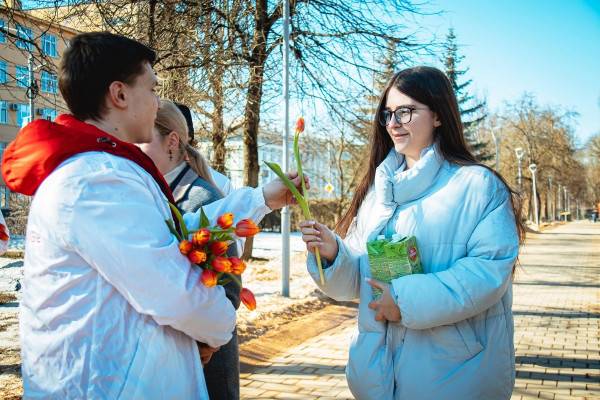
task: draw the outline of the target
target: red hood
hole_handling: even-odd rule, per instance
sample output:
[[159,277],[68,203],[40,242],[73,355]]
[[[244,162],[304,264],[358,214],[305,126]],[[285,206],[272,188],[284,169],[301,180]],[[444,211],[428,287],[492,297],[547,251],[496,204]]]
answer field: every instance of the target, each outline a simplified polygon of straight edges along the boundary
[[34,121],[21,129],[16,138],[5,150],[2,163],[2,175],[7,186],[10,190],[27,195],[33,195],[44,180],[48,176],[64,161],[73,156],[80,153],[94,151],[101,151],[132,160],[152,175],[170,202],[174,204],[173,196],[169,187],[151,159],[146,155],[135,145],[122,141],[92,125],[83,122],[68,114],[62,114],[56,118],[55,122],[40,119]]

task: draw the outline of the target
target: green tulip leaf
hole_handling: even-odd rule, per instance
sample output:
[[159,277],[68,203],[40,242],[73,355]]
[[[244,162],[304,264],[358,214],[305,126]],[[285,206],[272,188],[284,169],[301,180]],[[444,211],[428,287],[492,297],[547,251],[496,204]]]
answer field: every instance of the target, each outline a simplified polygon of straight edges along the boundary
[[305,218],[310,219],[312,218],[308,205],[304,197],[298,190],[288,177],[284,174],[280,167],[277,163],[269,162],[265,161],[265,164],[281,179],[284,184],[290,191],[293,194],[297,201],[299,206],[300,206]]
[[181,229],[181,233],[180,237],[182,237],[186,239],[187,240],[189,236],[189,233],[186,226],[182,216],[181,213],[177,207],[169,202],[169,206],[173,214],[174,214],[178,221],[180,229]]
[[178,241],[182,241],[182,239],[180,235],[175,228],[174,223],[172,220],[165,220],[165,221],[168,226],[170,231],[178,240]]
[[207,228],[210,226],[210,222],[202,207],[200,209],[200,224],[199,229],[202,228]]

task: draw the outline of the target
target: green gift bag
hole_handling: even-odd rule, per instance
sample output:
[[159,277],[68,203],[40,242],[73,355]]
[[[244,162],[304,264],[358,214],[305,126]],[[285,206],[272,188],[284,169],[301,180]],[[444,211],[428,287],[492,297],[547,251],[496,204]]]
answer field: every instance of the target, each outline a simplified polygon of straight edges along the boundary
[[[423,273],[423,269],[421,263],[415,236],[404,237],[394,234],[391,240],[382,235],[378,236],[375,240],[367,242],[367,248],[372,278],[389,284],[393,279],[410,274]],[[378,299],[382,293],[379,289],[373,288],[373,299]]]

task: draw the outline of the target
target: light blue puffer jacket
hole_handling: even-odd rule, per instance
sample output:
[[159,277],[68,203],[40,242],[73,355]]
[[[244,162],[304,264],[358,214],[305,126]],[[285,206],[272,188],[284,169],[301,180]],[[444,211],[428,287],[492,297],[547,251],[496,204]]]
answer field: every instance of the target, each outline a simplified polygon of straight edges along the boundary
[[[308,270],[315,281],[327,295],[338,300],[360,299],[357,333],[351,343],[346,373],[350,389],[357,399],[456,400],[480,399],[484,400],[509,399],[514,385],[514,357],[511,278],[518,251],[518,237],[508,191],[502,183],[491,171],[479,166],[460,167],[442,160],[436,146],[423,150],[421,158],[413,168],[406,170],[403,158],[393,150],[377,169],[374,187],[366,196],[345,240],[338,238],[339,252],[333,263],[325,269],[325,285],[321,286],[314,256],[308,258]],[[367,307],[372,298],[372,291],[365,278],[371,276],[365,242],[383,232],[416,236],[425,274],[402,277],[392,282],[394,293],[403,318],[399,323],[382,323],[374,320],[375,313]]]

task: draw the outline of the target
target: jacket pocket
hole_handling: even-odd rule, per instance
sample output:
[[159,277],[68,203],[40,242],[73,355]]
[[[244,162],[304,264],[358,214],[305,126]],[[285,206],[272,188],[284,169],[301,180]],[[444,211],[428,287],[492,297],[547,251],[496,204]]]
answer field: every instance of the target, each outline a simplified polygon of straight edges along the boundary
[[470,356],[467,358],[471,358],[475,356],[483,350],[483,346],[478,340],[474,331],[472,327],[467,320],[462,320],[455,324],[455,326],[460,335],[464,343],[467,353]]
[[348,364],[346,370],[346,374],[350,390],[356,399],[361,400],[368,400],[372,399],[385,400],[390,400],[393,398],[394,386],[394,371],[391,351],[386,344],[386,333],[364,332],[360,332],[354,337],[350,346]]
[[455,324],[449,325],[445,325],[429,329],[429,335],[430,345],[433,359],[450,360],[457,362],[465,361],[477,355],[484,348],[477,339],[473,330],[468,321],[464,320]]

